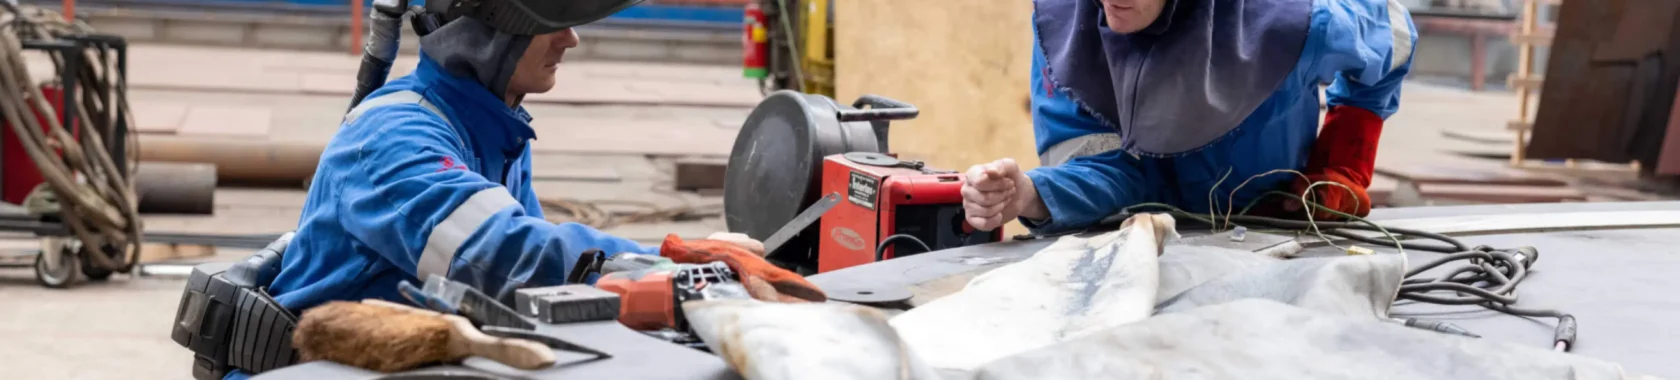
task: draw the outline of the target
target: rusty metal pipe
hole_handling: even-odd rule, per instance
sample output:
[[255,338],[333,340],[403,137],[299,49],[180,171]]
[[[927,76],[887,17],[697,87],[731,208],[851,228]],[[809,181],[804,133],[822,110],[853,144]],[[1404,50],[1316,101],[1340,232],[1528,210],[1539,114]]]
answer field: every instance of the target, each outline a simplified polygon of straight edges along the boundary
[[298,186],[311,179],[324,148],[324,144],[164,136],[143,136],[139,144],[141,161],[193,163],[206,163],[214,165],[217,179],[223,184],[256,184]]
[[139,213],[184,214],[207,215],[214,213],[214,195],[217,183],[216,165],[202,163],[151,162],[140,162],[135,173],[135,189],[138,199]]

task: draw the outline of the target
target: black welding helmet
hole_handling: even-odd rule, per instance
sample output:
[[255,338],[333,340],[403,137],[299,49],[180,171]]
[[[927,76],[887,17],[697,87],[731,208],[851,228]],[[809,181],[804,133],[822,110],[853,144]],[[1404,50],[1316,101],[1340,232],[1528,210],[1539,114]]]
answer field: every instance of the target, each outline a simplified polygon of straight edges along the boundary
[[637,4],[643,0],[428,0],[425,5],[426,13],[417,22],[417,31],[421,36],[421,51],[455,75],[474,78],[494,94],[504,94],[517,63],[530,45],[532,37],[595,21]]
[[537,35],[551,33],[562,29],[590,23],[604,18],[642,2],[644,0],[425,0],[426,12],[442,17],[445,22],[463,17],[478,19],[502,32],[520,35]]

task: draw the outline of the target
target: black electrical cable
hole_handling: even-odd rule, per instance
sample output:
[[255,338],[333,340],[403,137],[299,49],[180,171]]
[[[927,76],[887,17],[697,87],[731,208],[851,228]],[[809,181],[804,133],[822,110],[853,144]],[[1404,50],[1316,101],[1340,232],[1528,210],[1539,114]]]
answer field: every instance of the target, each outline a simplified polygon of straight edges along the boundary
[[[1380,227],[1368,222],[1326,221],[1305,221],[1246,215],[1232,215],[1228,217],[1230,223],[1253,229],[1258,227],[1293,230],[1312,230],[1315,226],[1320,233],[1378,246],[1399,247],[1410,250],[1446,253],[1443,257],[1412,267],[1404,276],[1396,299],[1440,305],[1474,305],[1517,316],[1554,318],[1558,320],[1554,334],[1553,349],[1566,352],[1573,348],[1576,335],[1576,320],[1572,315],[1555,310],[1518,308],[1513,306],[1518,300],[1515,290],[1527,277],[1540,254],[1535,248],[1496,249],[1488,246],[1469,246],[1454,238],[1436,233],[1402,228]],[[1441,276],[1423,277],[1423,272],[1455,263],[1464,263]],[[1204,216],[1173,209],[1168,212],[1176,217],[1203,220]],[[1375,237],[1355,231],[1381,232],[1392,236],[1393,240]],[[1405,241],[1406,238],[1420,238],[1445,244],[1423,244]]]
[[932,250],[926,243],[912,235],[904,234],[895,234],[883,239],[878,245],[875,251],[875,262],[883,261],[885,248],[891,247],[894,241],[902,239],[913,242],[923,250],[922,252],[931,252]]

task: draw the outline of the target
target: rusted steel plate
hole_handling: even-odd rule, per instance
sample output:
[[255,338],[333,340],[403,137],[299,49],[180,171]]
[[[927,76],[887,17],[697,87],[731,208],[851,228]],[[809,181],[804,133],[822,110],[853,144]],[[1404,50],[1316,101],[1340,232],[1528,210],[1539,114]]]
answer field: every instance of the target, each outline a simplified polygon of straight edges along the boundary
[[1680,60],[1661,58],[1680,56],[1680,38],[1675,38],[1674,23],[1680,2],[1661,0],[1603,0],[1567,2],[1561,6],[1555,40],[1549,56],[1547,75],[1527,153],[1530,158],[1543,159],[1577,158],[1619,163],[1632,161],[1657,162],[1680,75]]

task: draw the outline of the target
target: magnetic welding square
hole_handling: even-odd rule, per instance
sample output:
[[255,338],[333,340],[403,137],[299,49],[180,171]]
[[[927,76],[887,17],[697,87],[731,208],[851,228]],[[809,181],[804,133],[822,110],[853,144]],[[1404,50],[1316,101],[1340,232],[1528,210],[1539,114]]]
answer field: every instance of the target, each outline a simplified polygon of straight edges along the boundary
[[515,302],[520,312],[546,323],[553,324],[613,320],[617,318],[620,310],[620,299],[617,294],[586,285],[567,285],[516,290]]

